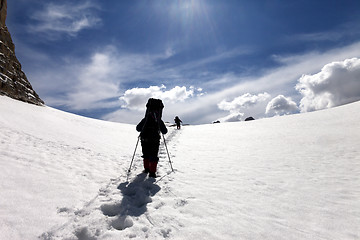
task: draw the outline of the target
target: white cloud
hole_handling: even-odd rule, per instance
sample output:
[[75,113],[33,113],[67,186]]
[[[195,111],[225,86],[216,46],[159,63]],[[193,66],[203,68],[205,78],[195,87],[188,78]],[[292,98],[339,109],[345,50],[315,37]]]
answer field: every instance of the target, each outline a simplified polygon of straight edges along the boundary
[[217,105],[219,109],[227,111],[231,112],[230,113],[230,114],[222,119],[222,121],[240,121],[242,116],[245,114],[242,112],[244,108],[248,108],[253,106],[261,102],[263,102],[267,100],[270,96],[268,93],[264,92],[257,95],[253,95],[249,93],[247,93],[235,98],[231,101],[222,100],[218,105]]
[[148,88],[135,88],[125,91],[124,95],[119,98],[122,103],[121,107],[133,110],[144,110],[146,102],[150,98],[156,98],[161,99],[165,102],[169,102],[171,103],[178,102],[182,102],[187,99],[194,96],[194,90],[191,86],[188,90],[185,86],[181,87],[177,86],[167,91],[165,89],[167,88],[163,85],[159,86],[151,86]]
[[356,58],[351,58],[343,61],[333,62],[325,65],[320,72],[312,75],[304,75],[300,78],[296,88],[302,95],[303,97],[300,102],[300,108],[302,112],[313,111],[333,107],[360,100],[360,59]]
[[72,36],[76,36],[77,33],[84,29],[89,28],[93,28],[101,23],[101,19],[94,14],[95,5],[87,1],[74,4],[64,3],[51,3],[47,4],[43,10],[36,12],[30,17],[37,22],[29,27],[30,31],[44,33],[51,38],[57,39],[62,34],[66,34]]
[[348,22],[335,27],[335,29],[328,31],[314,32],[298,34],[292,35],[288,37],[284,38],[288,41],[293,41],[291,42],[298,41],[315,42],[328,41],[335,42],[350,36],[351,37],[357,36],[360,32],[359,27],[358,29],[358,24],[355,20],[355,22]]
[[272,114],[279,115],[286,114],[290,114],[295,112],[299,110],[298,109],[297,105],[291,98],[283,96],[284,95],[278,95],[278,96],[272,99],[268,104],[266,108],[266,114]]
[[78,72],[74,86],[68,94],[68,104],[73,109],[89,109],[113,107],[115,105],[114,101],[105,103],[109,98],[116,98],[120,93],[119,79],[117,79],[116,72],[115,56],[110,52],[95,53],[91,58],[90,62],[83,66],[79,67]]
[[49,66],[49,68],[56,68],[56,72],[46,69],[37,73],[34,77],[38,77],[46,83],[42,89],[49,94],[44,96],[45,103],[51,106],[65,106],[72,110],[83,110],[104,109],[119,106],[118,98],[119,97],[122,78],[119,78],[118,55],[112,47],[106,47],[103,51],[94,53],[88,58],[83,60],[75,59],[67,59],[67,62],[62,62],[56,66]]
[[336,41],[340,39],[345,33],[344,33],[337,31],[335,32],[321,32],[309,33],[294,35],[290,37],[286,38],[290,41],[306,41],[310,42],[319,41]]
[[232,113],[222,118],[219,118],[218,121],[223,122],[236,122],[241,121],[242,117],[243,117],[244,113]]
[[264,92],[257,95],[253,95],[249,93],[247,93],[235,98],[230,102],[229,102],[225,100],[221,101],[218,105],[219,109],[229,111],[231,112],[240,110],[240,109],[249,107],[258,103],[264,101],[270,97],[269,93]]
[[175,55],[176,53],[177,52],[173,49],[175,48],[169,47],[165,50],[165,58],[169,58]]

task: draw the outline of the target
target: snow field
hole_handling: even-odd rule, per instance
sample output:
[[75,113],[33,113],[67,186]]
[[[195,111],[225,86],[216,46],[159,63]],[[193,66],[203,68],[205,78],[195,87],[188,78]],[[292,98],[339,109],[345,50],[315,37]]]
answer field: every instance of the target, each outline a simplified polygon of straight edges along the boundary
[[139,144],[130,176],[126,175],[138,136],[134,125],[105,122],[76,116],[47,107],[34,106],[0,96],[0,239],[198,239],[360,239],[360,156],[358,147],[360,143],[359,110],[360,102],[322,111],[246,122],[183,127],[179,132],[171,127],[165,137],[175,172],[171,172],[167,154],[163,144],[160,148],[158,172],[159,177],[155,179],[148,178],[142,171],[141,148]]
[[[110,123],[80,117],[46,107],[40,107],[22,103],[5,97],[1,97],[1,121],[0,128],[1,140],[0,151],[2,170],[0,177],[2,195],[7,197],[0,199],[1,226],[10,229],[17,233],[19,239],[33,239],[47,229],[64,222],[67,218],[63,213],[74,212],[95,196],[98,190],[112,178],[118,177],[120,173],[126,171],[122,163],[130,157],[127,150],[135,144],[125,140],[128,136],[136,140],[137,133],[133,131],[133,126]],[[121,155],[125,148],[127,153]],[[3,239],[14,239],[14,237],[8,238]]]
[[[360,196],[359,186],[360,182],[360,157],[358,146],[360,142],[360,128],[356,119],[360,117],[355,105],[335,109],[305,114],[246,122],[187,127],[182,136],[184,140],[177,149],[187,161],[177,163],[178,169],[184,169],[189,177],[184,176],[187,194],[200,201],[190,200],[191,205],[198,204],[198,206],[188,210],[195,215],[200,212],[207,212],[209,217],[203,215],[197,216],[201,226],[211,225],[204,229],[214,229],[211,233],[202,233],[203,239],[354,239],[360,238],[360,205],[358,200]],[[177,174],[177,183],[183,180],[181,175]],[[202,232],[198,228],[195,232]]]

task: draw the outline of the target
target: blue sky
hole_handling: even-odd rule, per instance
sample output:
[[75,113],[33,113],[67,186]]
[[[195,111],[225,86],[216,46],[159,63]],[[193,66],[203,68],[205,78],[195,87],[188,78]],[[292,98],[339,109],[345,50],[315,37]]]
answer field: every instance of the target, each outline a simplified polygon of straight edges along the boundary
[[227,121],[243,120],[249,116],[259,118],[318,110],[360,100],[360,1],[283,1],[157,0],[149,1],[139,0],[76,0],[48,1],[40,0],[9,0],[8,5],[8,15],[6,23],[12,35],[16,48],[16,54],[22,64],[23,69],[34,88],[48,106],[89,117],[128,123],[136,123],[144,116],[145,103],[150,96],[163,99],[165,106],[163,117],[165,121],[172,121],[176,114],[186,123],[196,124],[209,123],[216,120]]

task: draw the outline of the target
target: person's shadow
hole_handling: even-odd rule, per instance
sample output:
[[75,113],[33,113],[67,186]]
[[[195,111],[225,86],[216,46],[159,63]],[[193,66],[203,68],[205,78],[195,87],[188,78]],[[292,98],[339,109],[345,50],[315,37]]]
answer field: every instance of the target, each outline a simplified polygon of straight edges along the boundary
[[155,179],[150,178],[146,178],[147,174],[141,173],[131,182],[125,182],[120,184],[118,188],[123,195],[122,201],[120,203],[110,204],[105,204],[101,206],[101,210],[104,215],[112,217],[118,216],[110,225],[116,229],[121,230],[130,227],[133,225],[132,219],[127,216],[135,216],[137,217],[143,214],[147,211],[147,204],[153,201],[152,200],[151,197],[155,195],[161,188],[155,184]]

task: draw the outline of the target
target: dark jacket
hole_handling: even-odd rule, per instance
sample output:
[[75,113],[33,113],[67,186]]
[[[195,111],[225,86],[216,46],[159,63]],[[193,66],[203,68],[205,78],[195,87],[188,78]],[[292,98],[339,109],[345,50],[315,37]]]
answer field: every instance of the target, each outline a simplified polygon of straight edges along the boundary
[[175,117],[174,122],[175,120],[175,123],[179,124],[183,122],[178,118],[180,117]]
[[160,139],[160,131],[162,134],[166,134],[168,131],[163,121],[162,120],[156,121],[155,122],[152,118],[148,117],[149,118],[143,118],[140,123],[136,126],[136,130],[141,133],[140,135],[142,139]]

